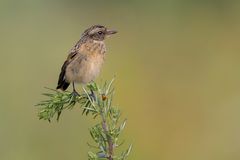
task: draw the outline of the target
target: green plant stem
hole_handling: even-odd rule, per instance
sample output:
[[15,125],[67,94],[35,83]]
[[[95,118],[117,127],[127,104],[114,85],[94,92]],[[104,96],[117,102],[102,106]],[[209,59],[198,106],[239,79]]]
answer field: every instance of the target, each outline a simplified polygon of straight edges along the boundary
[[113,160],[113,150],[114,148],[112,139],[109,135],[109,129],[106,119],[103,114],[103,112],[101,112],[102,123],[102,127],[106,136],[108,145],[108,160]]

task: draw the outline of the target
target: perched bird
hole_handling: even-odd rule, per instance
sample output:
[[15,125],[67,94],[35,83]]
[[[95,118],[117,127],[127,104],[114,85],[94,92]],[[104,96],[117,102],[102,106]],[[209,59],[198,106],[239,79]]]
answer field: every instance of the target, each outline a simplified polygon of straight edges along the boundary
[[58,82],[57,89],[66,90],[70,84],[71,82],[73,85],[73,94],[78,95],[79,95],[75,88],[75,83],[79,83],[84,84],[88,83],[94,80],[99,74],[105,57],[106,49],[104,41],[106,37],[108,37],[113,34],[117,33],[117,31],[108,29],[104,26],[100,25],[94,25],[84,31],[80,39],[72,49],[71,49],[67,59],[62,66],[61,71]]

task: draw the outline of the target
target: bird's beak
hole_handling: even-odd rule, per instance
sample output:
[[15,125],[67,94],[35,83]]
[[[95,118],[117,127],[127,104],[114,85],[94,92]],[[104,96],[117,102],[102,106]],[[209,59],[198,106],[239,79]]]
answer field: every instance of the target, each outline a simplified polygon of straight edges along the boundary
[[107,32],[107,36],[108,35],[116,34],[118,32],[115,30],[109,30],[108,28]]

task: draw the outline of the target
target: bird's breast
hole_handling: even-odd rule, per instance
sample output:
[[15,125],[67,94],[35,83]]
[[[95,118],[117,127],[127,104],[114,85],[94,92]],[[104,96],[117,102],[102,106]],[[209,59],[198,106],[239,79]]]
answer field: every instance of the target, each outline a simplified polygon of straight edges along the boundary
[[68,70],[69,70],[68,74],[67,78],[68,76],[69,81],[72,81],[80,83],[88,83],[94,80],[98,76],[100,72],[104,61],[105,53],[105,45],[103,44],[95,44],[83,46],[86,48],[81,48],[81,50],[78,55],[69,67]]

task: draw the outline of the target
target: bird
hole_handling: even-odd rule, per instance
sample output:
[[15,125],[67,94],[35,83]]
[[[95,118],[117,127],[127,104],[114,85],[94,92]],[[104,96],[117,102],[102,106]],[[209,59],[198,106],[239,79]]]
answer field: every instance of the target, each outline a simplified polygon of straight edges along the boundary
[[[79,41],[72,47],[66,59],[61,68],[61,71],[59,75],[58,82],[56,89],[61,89],[59,90],[65,91],[69,86],[72,82],[73,91],[72,94],[80,96],[79,95],[75,88],[75,83],[86,84],[91,82],[95,80],[100,73],[103,64],[105,59],[106,51],[106,46],[104,40],[112,35],[117,33],[117,31],[109,29],[102,25],[93,25],[85,30],[82,34]],[[93,93],[92,89],[91,91],[92,95]]]

